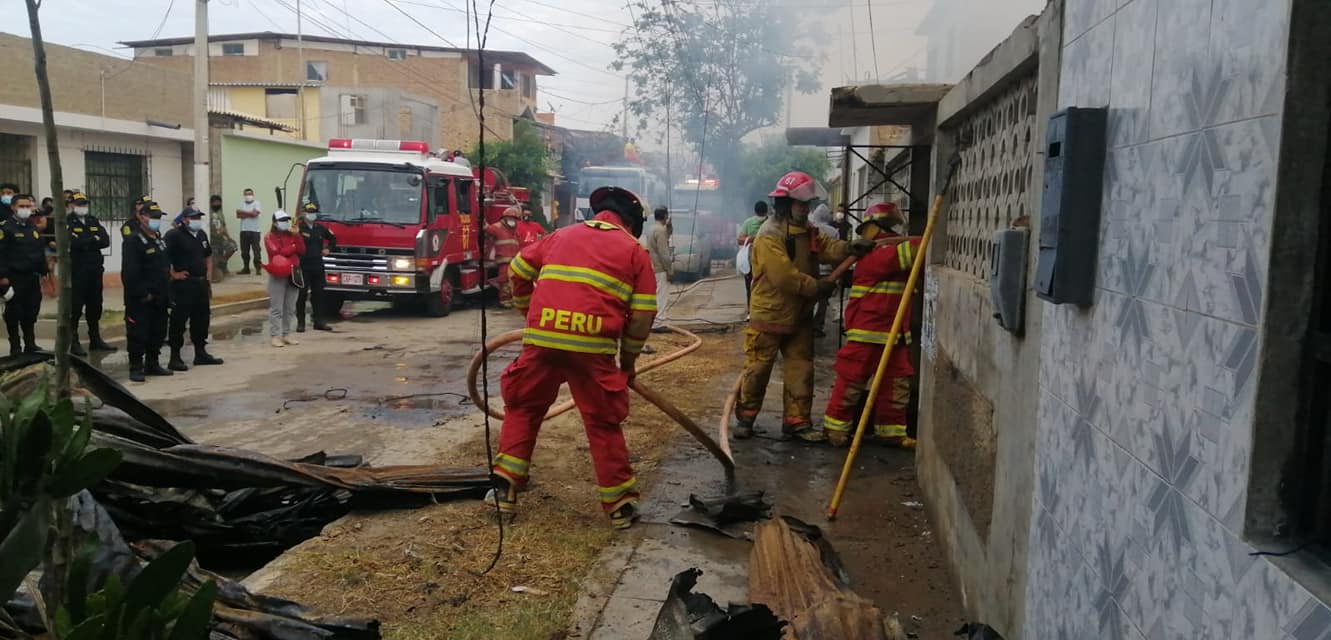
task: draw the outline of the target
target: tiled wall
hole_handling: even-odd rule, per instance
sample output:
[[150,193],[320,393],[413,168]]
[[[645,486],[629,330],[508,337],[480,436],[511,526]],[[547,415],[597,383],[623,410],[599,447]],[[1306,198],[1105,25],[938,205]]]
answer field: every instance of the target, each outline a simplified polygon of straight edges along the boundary
[[1032,519],[1025,638],[1233,638],[1310,640],[1331,637],[1331,611],[1242,541],[1241,532],[1254,425],[1255,364],[1263,313],[1291,0],[1066,0],[1060,105],[1110,108],[1111,148],[1107,164],[1096,301],[1089,310],[1045,305],[1042,338],[1036,504]]

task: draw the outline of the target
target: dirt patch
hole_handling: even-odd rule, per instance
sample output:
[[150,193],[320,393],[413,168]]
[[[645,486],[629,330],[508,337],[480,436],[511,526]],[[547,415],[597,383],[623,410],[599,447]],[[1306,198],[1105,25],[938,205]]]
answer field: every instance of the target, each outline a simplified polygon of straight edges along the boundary
[[987,541],[993,511],[994,477],[996,466],[996,438],[993,426],[993,405],[974,389],[973,385],[940,348],[936,366],[937,377],[932,410],[935,417],[933,438],[958,487],[958,491],[979,535]]
[[[386,638],[404,640],[494,638],[502,628],[504,638],[544,640],[563,636],[584,577],[602,549],[616,537],[596,500],[594,476],[582,425],[575,411],[545,423],[532,465],[533,485],[519,498],[519,520],[506,530],[503,555],[489,575],[476,576],[490,561],[498,540],[492,506],[477,501],[443,504],[417,510],[350,516],[328,527],[322,535],[285,554],[264,592],[296,598],[327,614],[372,616],[383,620]],[[723,371],[733,368],[733,340],[727,336],[709,336],[694,355],[643,375],[643,381],[692,415],[694,399],[708,395]],[[635,396],[625,430],[635,468],[649,492],[657,464],[672,448],[679,430],[665,415]],[[457,446],[438,451],[437,463],[454,467],[485,464],[484,438],[474,437]],[[686,341],[673,336],[653,336],[652,343],[663,355],[682,347]]]

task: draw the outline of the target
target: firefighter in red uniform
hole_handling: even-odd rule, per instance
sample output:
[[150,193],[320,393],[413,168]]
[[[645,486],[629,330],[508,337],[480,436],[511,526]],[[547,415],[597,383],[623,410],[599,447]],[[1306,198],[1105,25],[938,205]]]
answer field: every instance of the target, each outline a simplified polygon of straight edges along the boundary
[[510,269],[510,262],[518,255],[519,249],[517,226],[521,211],[515,206],[506,208],[501,215],[500,220],[490,224],[485,229],[487,245],[490,249],[489,261],[498,265],[499,300],[502,307],[512,308],[513,288]]
[[524,205],[522,209],[522,215],[520,220],[517,225],[518,238],[520,250],[534,243],[545,235],[546,231],[544,227],[533,219],[532,212],[530,206]]
[[650,258],[638,241],[643,225],[643,206],[635,194],[617,187],[602,187],[589,196],[595,219],[568,227],[522,250],[511,263],[515,307],[527,317],[521,355],[501,376],[501,390],[506,409],[493,470],[501,511],[510,518],[515,511],[517,490],[526,483],[537,435],[546,411],[556,399],[561,384],[567,382],[583,420],[592,455],[601,504],[616,528],[628,528],[637,517],[638,488],[621,427],[629,412],[628,385],[657,311],[655,281]]
[[[823,428],[831,445],[844,446],[851,439],[905,289],[914,257],[920,246],[920,238],[901,236],[894,230],[905,222],[893,203],[880,203],[869,208],[857,232],[861,237],[874,240],[877,246],[855,265],[849,303],[844,314],[847,343],[838,353],[834,368],[837,375],[823,421]],[[907,436],[907,411],[914,369],[910,360],[910,316],[908,307],[897,345],[890,354],[873,413],[873,438],[885,445],[912,448],[915,441]]]

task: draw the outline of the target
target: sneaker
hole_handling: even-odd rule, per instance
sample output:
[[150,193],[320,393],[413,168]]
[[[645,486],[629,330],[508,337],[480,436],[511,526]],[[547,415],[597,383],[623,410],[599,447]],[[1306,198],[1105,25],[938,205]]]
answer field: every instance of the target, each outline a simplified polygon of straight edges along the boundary
[[300,343],[298,340],[289,336],[284,336],[281,340],[287,345],[292,346],[299,345]]
[[150,360],[145,362],[144,369],[144,373],[149,376],[170,376],[174,375],[172,371],[161,366],[159,361],[155,360]]
[[273,337],[271,340],[271,345],[274,347],[285,347],[287,343],[283,341],[283,339],[279,337]]
[[216,357],[209,353],[204,349],[196,347],[193,364],[198,365],[220,365],[224,363],[223,359]]
[[313,329],[319,331],[331,332],[335,330],[329,325],[325,323],[315,323]]
[[171,371],[182,372],[188,371],[189,367],[184,362],[178,354],[171,357],[167,366]]
[[735,439],[740,440],[751,439],[754,435],[754,421],[736,418],[732,431],[732,435]]
[[609,514],[613,528],[617,530],[625,530],[631,528],[634,523],[640,518],[640,514],[634,502],[629,502],[622,505],[617,509]]

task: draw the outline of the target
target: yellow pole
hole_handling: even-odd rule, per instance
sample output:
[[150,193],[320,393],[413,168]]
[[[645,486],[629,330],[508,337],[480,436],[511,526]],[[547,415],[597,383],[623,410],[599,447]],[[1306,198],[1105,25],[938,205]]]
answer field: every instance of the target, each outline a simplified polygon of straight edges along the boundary
[[955,173],[956,163],[955,158],[951,169],[932,205],[919,250],[915,252],[908,280],[874,376],[846,459],[831,501],[826,513],[829,520],[835,519],[865,432],[879,394],[882,381],[889,358],[900,334],[906,313],[910,306],[913,293],[923,269],[926,254],[950,184]]

